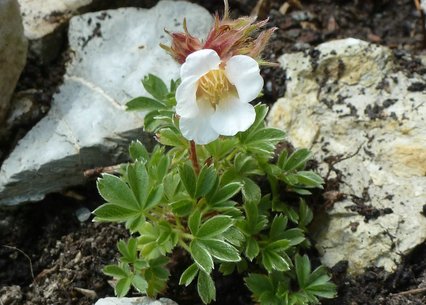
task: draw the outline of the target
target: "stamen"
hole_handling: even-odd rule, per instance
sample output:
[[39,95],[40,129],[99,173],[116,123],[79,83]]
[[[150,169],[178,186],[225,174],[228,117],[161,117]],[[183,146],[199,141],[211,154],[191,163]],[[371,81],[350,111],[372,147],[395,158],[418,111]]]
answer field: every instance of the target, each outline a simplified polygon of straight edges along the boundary
[[228,80],[223,69],[219,69],[217,70],[212,70],[200,78],[198,83],[197,96],[199,98],[204,98],[208,100],[211,105],[215,108],[225,96],[232,92],[230,90],[234,90],[234,86]]

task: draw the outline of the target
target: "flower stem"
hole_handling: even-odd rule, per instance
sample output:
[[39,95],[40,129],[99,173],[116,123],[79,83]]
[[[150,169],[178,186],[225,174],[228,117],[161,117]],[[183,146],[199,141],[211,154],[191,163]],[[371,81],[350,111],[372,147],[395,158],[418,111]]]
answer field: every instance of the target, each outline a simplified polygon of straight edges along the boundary
[[195,143],[192,139],[190,142],[189,156],[192,163],[194,169],[197,175],[199,174],[200,170],[199,162],[198,161],[196,149]]

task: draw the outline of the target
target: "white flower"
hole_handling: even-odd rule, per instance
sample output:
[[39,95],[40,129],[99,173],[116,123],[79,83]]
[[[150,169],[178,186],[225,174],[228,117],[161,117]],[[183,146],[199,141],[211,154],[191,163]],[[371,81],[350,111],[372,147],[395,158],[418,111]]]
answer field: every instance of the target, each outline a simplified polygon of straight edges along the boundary
[[222,63],[219,55],[212,49],[203,49],[192,53],[187,57],[180,70],[181,83],[176,92],[176,112],[180,117],[180,129],[184,137],[198,144],[206,144],[215,140],[221,135],[232,136],[241,131],[247,130],[253,123],[255,119],[255,111],[253,106],[249,103],[258,96],[263,86],[263,79],[260,74],[259,65],[253,58],[245,55],[237,55]]

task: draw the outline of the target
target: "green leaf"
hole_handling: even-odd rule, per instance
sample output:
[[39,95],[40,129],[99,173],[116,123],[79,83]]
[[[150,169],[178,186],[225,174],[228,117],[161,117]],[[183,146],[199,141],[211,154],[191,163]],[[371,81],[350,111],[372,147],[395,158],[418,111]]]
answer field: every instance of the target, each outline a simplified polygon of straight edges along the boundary
[[180,183],[180,178],[178,174],[172,173],[170,173],[165,176],[163,180],[164,190],[165,195],[169,201],[173,201],[179,189]]
[[196,176],[194,171],[192,167],[186,164],[183,164],[179,169],[179,173],[184,186],[188,193],[192,198],[195,198],[196,186]]
[[146,291],[148,287],[148,283],[142,276],[138,275],[134,275],[134,276],[132,280],[132,285],[141,293],[146,293]]
[[188,142],[181,134],[176,131],[175,131],[170,128],[164,128],[159,131],[158,135],[158,139],[161,144],[168,146],[187,148],[188,146]]
[[306,291],[319,297],[326,298],[330,299],[335,297],[336,295],[336,285],[330,282],[329,283],[330,277],[324,275],[321,279],[323,283],[315,283],[310,285],[305,288]]
[[224,157],[228,155],[231,150],[235,148],[238,143],[237,139],[233,138],[235,137],[229,137],[231,138],[219,139],[214,141],[206,145],[205,146],[205,147],[210,154],[211,154],[214,159],[219,160],[223,159]]
[[267,248],[276,252],[279,252],[287,250],[291,245],[290,241],[285,239],[281,239],[283,240],[279,240],[272,242],[269,243],[266,248]]
[[212,257],[204,245],[197,240],[193,240],[190,244],[191,255],[198,267],[202,270],[208,274],[210,274],[213,268],[213,261]]
[[216,239],[209,239],[203,240],[205,239],[198,241],[201,243],[205,246],[211,255],[212,256],[219,260],[223,262],[237,262],[241,260],[239,253],[237,249],[226,242]]
[[193,200],[189,199],[183,199],[170,203],[170,205],[174,214],[177,216],[182,217],[188,216],[191,212],[194,204]]
[[120,240],[117,244],[118,249],[120,253],[122,256],[121,261],[128,263],[133,263],[136,261],[137,257],[137,240],[134,238],[130,238],[127,242],[127,244],[124,240]]
[[123,278],[117,281],[115,288],[115,293],[117,296],[118,297],[124,297],[128,292],[130,288],[132,281],[132,277],[125,277],[127,278]]
[[196,234],[193,234],[199,238],[208,238],[212,237],[217,236],[228,230],[233,224],[233,221],[231,217],[222,215],[218,215],[213,217],[209,219],[204,223],[201,226]]
[[193,235],[196,235],[198,232],[200,226],[201,220],[201,213],[197,208],[190,216],[188,220],[188,226],[190,229]]
[[305,166],[305,164],[309,159],[311,155],[310,151],[307,149],[299,149],[292,153],[288,158],[282,168],[286,171],[289,171],[301,169]]
[[269,237],[271,241],[277,240],[281,238],[282,238],[282,234],[285,230],[287,226],[288,220],[288,218],[281,214],[280,214],[276,216],[275,216],[272,222],[269,234]]
[[225,262],[220,264],[219,271],[225,276],[232,274],[234,272],[236,264],[235,263],[231,263]]
[[239,247],[245,239],[244,235],[243,234],[237,227],[233,226],[226,231],[222,234],[223,238],[227,241],[235,246]]
[[212,204],[216,204],[230,199],[234,196],[240,191],[242,184],[239,182],[233,182],[226,185],[217,191],[211,200]]
[[265,122],[265,119],[269,109],[269,107],[264,104],[260,104],[260,103],[255,106],[255,110],[256,114],[255,120],[251,127],[245,132],[245,134],[249,134],[253,131],[256,130],[261,127],[264,126]]
[[179,281],[179,285],[183,285],[187,286],[193,281],[199,270],[196,264],[195,263],[191,265],[182,273],[182,274]]
[[181,82],[181,80],[180,79],[174,80],[172,79],[170,82],[170,93],[175,93],[175,92],[177,88]]
[[282,271],[286,271],[290,269],[290,267],[287,261],[281,256],[277,253],[273,251],[266,249],[265,248],[262,252],[262,263],[268,272],[272,272],[273,270]]
[[140,161],[136,161],[133,165],[129,164],[127,167],[127,176],[130,187],[139,204],[139,208],[142,208],[144,205],[148,194],[149,186],[149,177],[144,164]]
[[295,269],[297,276],[298,283],[300,288],[305,288],[305,287],[308,283],[309,277],[311,270],[311,265],[309,259],[307,255],[301,256],[298,253],[295,258]]
[[216,299],[216,292],[215,285],[213,281],[213,280],[209,274],[204,272],[200,272],[198,276],[197,287],[198,293],[200,296],[204,304],[207,304]]
[[125,182],[119,178],[115,176],[108,174],[103,174],[102,178],[98,179],[97,184],[98,190],[100,194],[107,202],[132,210],[139,210],[139,206],[137,201],[133,193]]
[[256,202],[256,203],[260,201],[261,197],[261,192],[260,188],[254,181],[249,178],[243,178],[242,183],[243,181],[242,190],[243,198],[247,201]]
[[145,215],[141,214],[134,216],[126,221],[125,225],[127,230],[128,228],[132,234],[137,231],[138,231],[139,227],[145,223],[146,221]]
[[280,235],[280,238],[283,239],[289,240],[291,244],[291,246],[294,246],[299,244],[305,240],[305,235],[303,230],[299,228],[293,228],[282,232]]
[[217,176],[213,166],[203,166],[200,172],[198,177],[196,186],[195,197],[198,198],[204,196],[211,191],[215,184],[215,183]]
[[303,199],[300,200],[299,211],[299,217],[300,215],[299,223],[299,227],[300,225],[303,229],[304,228],[311,222],[313,218],[313,214],[312,211]]
[[158,100],[162,100],[167,97],[168,91],[167,87],[165,84],[161,79],[154,75],[150,74],[149,73],[147,77],[146,75],[142,81],[142,83],[146,91],[150,94],[156,99]]
[[260,299],[261,295],[267,292],[274,293],[275,293],[275,290],[268,276],[262,274],[258,274],[250,273],[249,276],[244,279],[248,288],[252,292],[256,299]]
[[163,185],[158,185],[158,186],[152,189],[149,194],[146,201],[146,205],[145,205],[144,209],[147,210],[157,205],[161,200],[163,196]]
[[146,110],[155,110],[162,109],[166,107],[162,102],[146,97],[138,97],[133,99],[126,103],[126,110],[128,111],[141,110],[141,111]]
[[138,140],[134,141],[132,141],[129,147],[129,154],[131,158],[133,161],[140,160],[148,160],[149,158],[149,154],[144,145]]
[[104,204],[99,207],[93,212],[95,215],[94,221],[99,221],[122,222],[126,221],[139,213],[139,212],[132,210],[127,209],[117,205],[106,203],[108,204]]
[[245,254],[247,258],[251,261],[259,254],[259,250],[260,252],[258,241],[251,237],[247,239],[246,243]]
[[117,278],[124,278],[128,276],[128,273],[122,268],[116,265],[108,265],[104,267],[102,271],[107,275]]
[[321,188],[322,190],[322,185],[324,181],[321,176],[311,171],[300,171],[296,174],[295,174],[298,180],[298,184],[300,184],[304,186],[305,187],[314,187]]

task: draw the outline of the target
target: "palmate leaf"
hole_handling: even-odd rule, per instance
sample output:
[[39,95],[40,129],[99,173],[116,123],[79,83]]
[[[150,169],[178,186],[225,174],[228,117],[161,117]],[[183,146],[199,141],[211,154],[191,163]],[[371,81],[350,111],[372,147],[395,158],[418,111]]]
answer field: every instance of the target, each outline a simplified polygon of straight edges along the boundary
[[158,132],[157,137],[160,143],[167,146],[178,147],[184,149],[188,148],[188,141],[180,134],[178,130],[174,130],[171,128],[163,128]]
[[147,198],[148,193],[150,185],[148,174],[145,167],[145,164],[140,161],[137,161],[133,164],[129,164],[126,169],[128,183],[132,191],[138,202],[138,206],[142,209],[142,204],[144,204]]
[[102,178],[98,179],[97,184],[98,190],[101,196],[109,203],[131,210],[139,210],[139,204],[133,193],[128,185],[121,179],[113,175],[109,174],[103,174]]
[[302,292],[311,300],[317,300],[317,297],[327,298],[331,298],[335,297],[336,293],[336,286],[330,282],[330,277],[327,273],[326,269],[322,265],[316,269],[311,273],[311,264],[307,255],[301,256],[297,254],[295,258],[295,269],[297,277],[298,284],[301,292]]
[[268,111],[268,107],[264,105],[259,104],[255,106],[256,116],[255,122],[253,124],[247,131],[238,134],[237,136],[241,144],[247,151],[260,156],[263,158],[267,158],[271,157],[275,149],[276,144],[284,139],[285,134],[282,130],[278,129],[265,127],[265,123],[264,120]]
[[156,76],[152,74],[147,74],[142,81],[143,86],[148,93],[156,99],[160,101],[165,99],[167,96],[169,92],[166,85],[161,79]]

